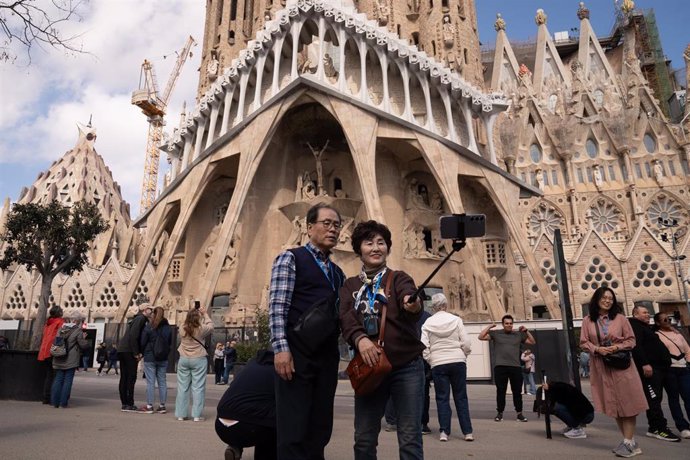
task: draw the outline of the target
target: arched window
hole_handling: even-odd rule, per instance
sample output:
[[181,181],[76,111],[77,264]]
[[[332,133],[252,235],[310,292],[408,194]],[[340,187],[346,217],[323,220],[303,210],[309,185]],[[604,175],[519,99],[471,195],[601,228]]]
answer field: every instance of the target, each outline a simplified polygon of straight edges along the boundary
[[654,153],[656,150],[656,142],[654,138],[651,134],[647,133],[644,136],[643,140],[646,150],[650,153]]
[[588,156],[593,159],[597,157],[598,153],[598,146],[595,140],[591,138],[588,138],[586,142],[586,151]]
[[530,156],[533,162],[536,163],[540,162],[542,158],[542,152],[541,148],[538,144],[534,143],[530,146]]

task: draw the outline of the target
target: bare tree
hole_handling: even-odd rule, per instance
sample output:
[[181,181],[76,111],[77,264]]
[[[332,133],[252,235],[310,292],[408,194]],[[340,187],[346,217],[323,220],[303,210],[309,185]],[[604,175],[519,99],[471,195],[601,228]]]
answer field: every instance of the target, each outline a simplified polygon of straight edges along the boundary
[[80,34],[64,36],[61,29],[68,21],[82,21],[78,11],[87,0],[0,0],[0,30],[4,36],[0,44],[0,61],[15,62],[23,48],[30,64],[32,47],[36,46],[40,48],[46,45],[68,53],[84,53],[82,43],[78,40]]

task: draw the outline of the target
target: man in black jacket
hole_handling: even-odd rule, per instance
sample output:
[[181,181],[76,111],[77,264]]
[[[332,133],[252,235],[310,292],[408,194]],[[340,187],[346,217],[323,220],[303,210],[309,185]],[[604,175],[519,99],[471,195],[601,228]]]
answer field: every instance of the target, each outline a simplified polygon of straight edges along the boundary
[[256,358],[250,361],[242,372],[237,375],[221,399],[217,408],[216,433],[228,446],[225,453],[225,460],[240,460],[243,448],[255,446],[254,460],[275,460],[277,452],[276,427],[276,410],[274,376],[274,356],[271,350],[259,350]]
[[152,313],[152,306],[147,303],[139,305],[139,312],[128,323],[126,332],[118,344],[118,358],[120,362],[120,375],[119,390],[122,407],[122,412],[136,412],[137,408],[134,404],[134,390],[136,379],[137,366],[138,362],[143,356],[140,347],[140,342],[141,334],[146,324]]
[[669,430],[661,405],[663,396],[663,383],[671,363],[670,356],[668,350],[655,333],[649,323],[650,317],[648,309],[642,306],[635,306],[633,310],[633,317],[629,320],[635,334],[636,344],[632,352],[636,367],[641,378],[644,392],[649,408],[646,412],[648,423],[647,436],[666,441],[675,442],[681,441],[679,437]]

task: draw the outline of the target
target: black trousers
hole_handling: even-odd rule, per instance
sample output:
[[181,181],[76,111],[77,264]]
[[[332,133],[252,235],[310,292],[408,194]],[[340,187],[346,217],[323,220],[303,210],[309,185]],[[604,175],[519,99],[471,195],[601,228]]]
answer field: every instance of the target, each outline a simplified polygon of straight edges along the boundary
[[42,362],[46,369],[46,371],[43,388],[43,402],[48,404],[51,403],[51,392],[54,379],[55,375],[55,371],[52,366],[52,356]]
[[216,418],[215,429],[217,434],[222,441],[230,446],[241,449],[249,447],[255,447],[253,459],[258,460],[277,460],[276,429],[249,423],[241,422],[235,424],[230,427],[226,427]]
[[431,372],[431,368],[427,361],[423,360],[425,376],[424,385],[424,400],[421,423],[426,426],[429,422],[430,396],[430,385],[432,381]]
[[513,394],[513,402],[516,412],[520,413],[523,409],[522,390],[523,377],[521,368],[517,366],[494,366],[494,378],[497,389],[496,399],[498,412],[504,412],[506,404],[506,394],[508,382],[510,382],[511,389]]
[[339,355],[336,338],[329,340],[315,355],[308,356],[302,353],[290,343],[295,369],[292,380],[288,381],[282,379],[276,374],[275,379],[278,458],[282,460],[323,460],[325,447],[330,440],[333,426],[333,407],[338,375]]
[[215,382],[216,384],[220,383],[223,379],[224,367],[224,359],[222,359],[214,358],[214,364]]
[[663,384],[667,373],[667,369],[653,367],[653,373],[651,377],[646,378],[640,368],[640,375],[644,392],[649,408],[646,412],[648,423],[648,431],[663,430],[667,429],[667,421],[664,416],[662,407],[663,395]]
[[118,357],[120,364],[120,373],[119,390],[121,402],[122,405],[130,406],[134,406],[134,389],[136,381],[137,363],[133,353],[129,352],[118,352]]

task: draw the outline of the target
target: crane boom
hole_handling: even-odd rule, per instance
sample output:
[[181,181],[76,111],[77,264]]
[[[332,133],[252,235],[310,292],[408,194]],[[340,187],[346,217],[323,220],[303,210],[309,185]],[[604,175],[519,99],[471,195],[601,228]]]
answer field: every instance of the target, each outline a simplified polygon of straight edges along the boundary
[[140,213],[145,212],[153,203],[156,197],[160,154],[159,147],[163,132],[164,120],[167,108],[167,104],[186,60],[190,53],[191,47],[197,43],[190,35],[183,48],[178,54],[176,62],[169,77],[163,94],[159,95],[157,80],[153,64],[149,60],[144,60],[141,69],[139,88],[132,93],[132,104],[140,108],[146,117],[149,124],[140,206]]

